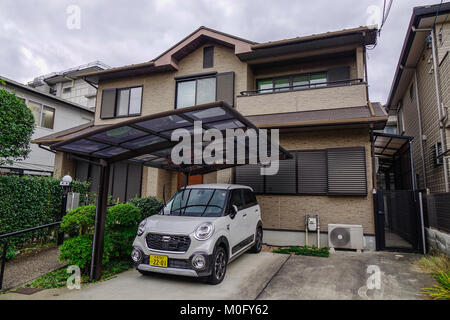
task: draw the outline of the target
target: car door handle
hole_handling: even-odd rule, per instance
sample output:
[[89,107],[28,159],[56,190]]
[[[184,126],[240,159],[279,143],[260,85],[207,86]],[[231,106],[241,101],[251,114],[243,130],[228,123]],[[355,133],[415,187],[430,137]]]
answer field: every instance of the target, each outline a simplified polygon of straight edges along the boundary
[[243,217],[246,217],[247,215],[248,214],[243,214]]

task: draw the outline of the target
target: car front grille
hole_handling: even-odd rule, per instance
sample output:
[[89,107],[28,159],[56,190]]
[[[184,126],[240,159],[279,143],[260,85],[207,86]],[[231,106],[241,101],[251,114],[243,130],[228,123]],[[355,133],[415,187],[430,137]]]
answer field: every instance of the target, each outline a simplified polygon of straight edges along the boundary
[[153,233],[149,233],[146,237],[147,246],[151,249],[158,250],[178,252],[186,252],[189,248],[191,240],[189,236],[171,235],[157,234]]

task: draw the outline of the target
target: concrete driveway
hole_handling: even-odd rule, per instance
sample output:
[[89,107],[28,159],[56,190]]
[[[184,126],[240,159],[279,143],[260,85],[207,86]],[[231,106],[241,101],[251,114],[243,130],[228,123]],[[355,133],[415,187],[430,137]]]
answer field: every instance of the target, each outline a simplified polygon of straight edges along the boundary
[[[403,254],[399,256],[394,253],[380,252],[357,253],[347,252],[338,252],[327,258],[292,256],[263,252],[257,255],[246,254],[230,264],[224,282],[217,286],[213,286],[194,279],[160,275],[143,276],[134,270],[127,271],[108,281],[84,286],[80,290],[56,289],[41,291],[29,296],[15,293],[0,295],[0,299],[76,299],[158,299],[167,300],[190,299],[206,300],[213,299],[422,299],[419,289],[433,285],[432,277],[421,272],[412,264],[422,256],[413,254]],[[367,289],[367,281],[374,271],[379,270],[380,288],[376,289]]]

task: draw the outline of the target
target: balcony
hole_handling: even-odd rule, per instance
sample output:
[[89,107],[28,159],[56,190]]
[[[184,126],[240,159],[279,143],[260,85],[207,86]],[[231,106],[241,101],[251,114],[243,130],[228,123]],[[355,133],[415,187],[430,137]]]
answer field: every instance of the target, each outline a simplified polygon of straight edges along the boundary
[[243,91],[237,98],[237,110],[247,117],[247,115],[268,114],[330,109],[353,107],[362,106],[367,104],[366,88],[366,83],[361,79],[346,80],[300,85],[250,91]]

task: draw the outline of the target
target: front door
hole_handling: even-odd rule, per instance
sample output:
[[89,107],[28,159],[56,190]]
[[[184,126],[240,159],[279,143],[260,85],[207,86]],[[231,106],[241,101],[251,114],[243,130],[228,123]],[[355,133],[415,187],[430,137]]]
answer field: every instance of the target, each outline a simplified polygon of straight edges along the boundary
[[[203,182],[203,176],[201,175],[194,175],[188,177],[187,185],[191,185],[202,184]],[[177,185],[177,189],[181,189],[183,186],[183,174],[180,172],[178,172],[178,178]]]

